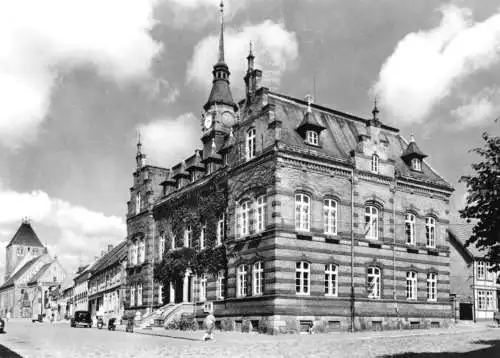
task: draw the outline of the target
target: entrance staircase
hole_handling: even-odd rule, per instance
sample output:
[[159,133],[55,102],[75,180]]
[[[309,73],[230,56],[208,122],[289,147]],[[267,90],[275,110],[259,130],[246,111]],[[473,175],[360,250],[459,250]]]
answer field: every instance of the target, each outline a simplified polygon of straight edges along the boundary
[[163,327],[171,320],[183,313],[188,312],[193,310],[193,303],[180,303],[176,304],[170,303],[145,316],[138,324],[139,328],[147,329],[151,329],[157,327]]

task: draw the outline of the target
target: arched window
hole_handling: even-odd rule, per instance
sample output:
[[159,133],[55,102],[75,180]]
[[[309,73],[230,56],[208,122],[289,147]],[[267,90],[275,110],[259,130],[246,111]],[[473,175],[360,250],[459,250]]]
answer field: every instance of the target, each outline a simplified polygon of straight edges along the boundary
[[372,156],[371,163],[371,171],[374,173],[379,173],[379,156],[377,154],[373,154]]
[[309,283],[310,279],[310,263],[303,261],[296,263],[296,294],[301,295],[309,295],[310,293],[309,289],[310,285]]
[[417,298],[417,273],[412,271],[406,273],[406,298],[409,300],[416,300]]
[[184,246],[187,247],[192,247],[192,230],[191,226],[189,226],[185,229],[184,234]]
[[368,294],[368,298],[378,299],[380,298],[381,288],[381,276],[380,269],[377,267],[369,267],[367,273]]
[[305,231],[310,231],[310,201],[311,201],[309,196],[305,194],[295,194],[295,226],[296,230]]
[[247,131],[246,136],[246,148],[247,160],[249,160],[255,157],[256,153],[256,132],[255,128],[251,128]]
[[203,302],[204,301],[206,300],[207,286],[207,278],[205,274],[203,274],[200,276],[199,295],[199,300]]
[[251,207],[252,202],[249,200],[244,200],[240,205],[239,212],[240,210],[240,236],[243,237],[250,234],[250,213]]
[[247,294],[247,273],[246,266],[244,265],[240,265],[237,269],[237,296],[240,297],[245,297]]
[[427,276],[427,300],[430,301],[436,301],[437,299],[437,274],[435,273],[428,273]]
[[142,202],[141,197],[141,193],[139,192],[136,193],[135,211],[136,214],[139,214],[141,210]]
[[308,144],[315,145],[319,145],[319,137],[318,132],[312,130],[308,130],[306,133],[306,141]]
[[262,261],[261,263],[260,261],[253,264],[252,274],[253,278],[252,283],[253,291],[253,295],[261,295],[263,292],[264,281],[263,280],[263,270]]
[[323,201],[324,213],[324,231],[326,234],[335,235],[337,234],[337,202],[331,199],[327,199]]
[[378,239],[378,210],[376,207],[372,206],[366,206],[365,211],[365,234],[366,238],[371,239]]
[[411,213],[407,213],[406,215],[405,222],[405,228],[406,240],[407,244],[414,245],[415,245],[416,241],[415,228],[415,224],[416,218],[415,220],[415,215]]
[[329,264],[325,265],[325,295],[328,296],[337,296],[338,292],[338,266],[333,264]]
[[425,223],[426,231],[426,243],[428,247],[434,248],[436,245],[436,228],[435,219],[432,217],[428,217],[425,219],[426,225]]
[[413,158],[411,161],[411,166],[413,170],[419,171],[423,170],[421,168],[421,160],[418,158]]
[[257,198],[256,204],[257,202],[256,213],[256,232],[259,232],[264,231],[266,223],[266,214],[267,210],[266,205],[267,207],[266,196],[262,195]]

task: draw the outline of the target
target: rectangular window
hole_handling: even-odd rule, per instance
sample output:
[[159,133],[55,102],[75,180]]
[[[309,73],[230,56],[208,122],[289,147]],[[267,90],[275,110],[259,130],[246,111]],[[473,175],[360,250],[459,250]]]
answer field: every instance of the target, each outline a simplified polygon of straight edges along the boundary
[[176,246],[176,240],[175,236],[171,235],[171,249],[174,250],[175,250]]
[[371,171],[374,173],[378,173],[379,171],[379,158],[377,154],[373,154],[372,156],[371,167]]
[[310,295],[309,286],[310,270],[310,266],[308,262],[297,262],[296,265],[296,294],[301,295]]
[[135,307],[135,288],[133,285],[130,289],[130,305],[131,307]]
[[338,273],[338,266],[333,264],[329,264],[325,265],[325,295],[328,296],[337,296]]
[[484,279],[485,277],[485,262],[481,261],[478,261],[477,264],[477,278],[480,279]]
[[158,255],[161,261],[162,257],[163,259],[163,254],[165,250],[165,237],[164,233],[161,233],[159,240],[158,249]]
[[206,300],[207,283],[207,279],[206,275],[202,274],[200,278],[200,282],[199,291],[200,289],[199,296],[199,300],[203,302],[204,301]]
[[218,300],[223,300],[224,298],[224,270],[223,272],[222,270],[218,272],[216,284],[216,296]]
[[259,232],[264,231],[265,227],[266,215],[266,197],[264,195],[257,197],[257,203],[256,232]]
[[240,208],[240,233],[241,237],[243,237],[249,235],[250,231],[250,219],[251,201],[248,200],[241,203]]
[[337,202],[331,199],[327,199],[323,201],[324,217],[324,231],[326,234],[335,235],[337,234]]
[[308,130],[306,133],[306,141],[308,144],[315,145],[319,145],[319,137],[317,132],[312,130]]
[[406,298],[409,300],[416,300],[417,298],[417,273],[415,272],[407,272],[406,279]]
[[377,240],[378,238],[378,210],[376,207],[372,206],[367,206],[365,209],[365,234],[366,238],[371,239]]
[[247,275],[246,266],[244,265],[239,265],[237,271],[237,296],[240,297],[245,297],[247,294]]
[[253,291],[253,295],[261,295],[263,292],[263,271],[262,262],[256,262],[253,266],[253,271],[252,269],[253,277],[253,285],[252,283]]
[[369,267],[367,273],[368,273],[367,277],[368,291],[368,298],[379,299],[380,299],[381,289],[381,276],[380,269],[377,267]]
[[256,132],[255,128],[251,128],[247,131],[246,142],[246,146],[247,160],[249,160],[255,157],[256,153]]
[[137,286],[137,304],[138,306],[142,306],[142,284],[141,284]]
[[163,286],[164,285],[160,284],[158,286],[158,302],[159,304],[163,304]]
[[224,213],[219,219],[217,223],[216,243],[216,246],[218,246],[222,244],[224,235]]
[[145,240],[143,239],[142,238],[139,242],[139,248],[138,259],[139,263],[143,263],[145,260]]
[[310,196],[303,194],[295,194],[295,224],[296,230],[303,231],[310,231]]
[[494,296],[493,291],[486,291],[486,306],[488,310],[494,310],[496,309],[495,304]]
[[477,291],[478,295],[478,299],[477,297],[478,305],[478,309],[481,310],[486,310],[486,292],[482,290],[479,290]]
[[205,248],[205,244],[206,228],[206,224],[202,226],[200,232],[200,250],[203,250]]
[[427,217],[425,226],[426,228],[426,243],[428,247],[435,248],[436,246],[436,228],[435,219],[432,217]]
[[427,276],[427,300],[430,301],[436,301],[437,299],[437,274],[435,273],[429,273]]
[[185,229],[184,234],[184,246],[187,247],[192,247],[192,230],[191,226],[189,226]]
[[406,214],[405,224],[405,228],[406,240],[407,244],[414,245],[416,244],[415,225],[415,215],[410,213]]
[[22,256],[23,254],[23,248],[21,247],[17,247],[16,252],[17,252],[17,256]]

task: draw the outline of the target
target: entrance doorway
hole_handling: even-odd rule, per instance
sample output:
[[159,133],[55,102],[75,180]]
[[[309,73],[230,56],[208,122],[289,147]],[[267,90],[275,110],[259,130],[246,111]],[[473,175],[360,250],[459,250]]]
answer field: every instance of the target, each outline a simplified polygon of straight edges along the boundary
[[183,281],[181,280],[176,280],[174,285],[175,291],[175,303],[181,303],[183,300]]
[[459,315],[460,320],[473,320],[473,314],[472,303],[460,303],[459,307],[460,317]]

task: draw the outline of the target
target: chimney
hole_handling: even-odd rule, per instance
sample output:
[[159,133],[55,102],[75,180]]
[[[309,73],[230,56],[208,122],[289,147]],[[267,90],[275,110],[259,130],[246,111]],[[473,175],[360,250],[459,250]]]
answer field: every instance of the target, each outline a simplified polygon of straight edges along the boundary
[[108,244],[108,252],[109,252],[113,249],[113,245],[112,244]]
[[101,257],[103,257],[106,253],[106,251],[105,250],[101,250]]

